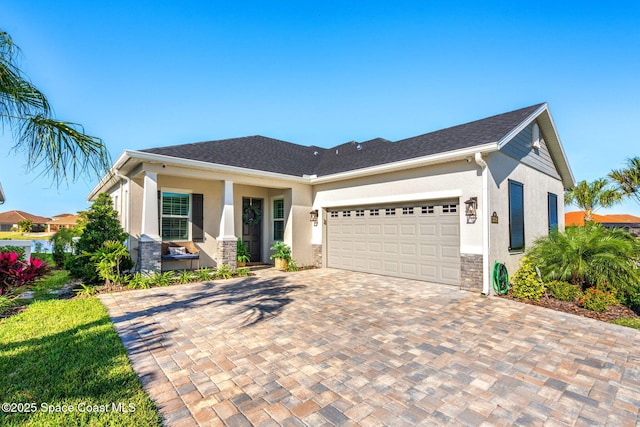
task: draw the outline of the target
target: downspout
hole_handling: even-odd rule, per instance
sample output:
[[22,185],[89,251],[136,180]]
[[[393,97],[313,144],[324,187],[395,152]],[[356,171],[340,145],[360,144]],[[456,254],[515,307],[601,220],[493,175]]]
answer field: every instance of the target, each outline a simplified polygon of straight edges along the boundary
[[489,276],[489,205],[488,182],[488,172],[487,163],[483,160],[481,152],[475,152],[475,163],[480,166],[482,170],[482,238],[483,274],[482,272],[483,284],[482,294],[486,295],[490,295],[491,290]]

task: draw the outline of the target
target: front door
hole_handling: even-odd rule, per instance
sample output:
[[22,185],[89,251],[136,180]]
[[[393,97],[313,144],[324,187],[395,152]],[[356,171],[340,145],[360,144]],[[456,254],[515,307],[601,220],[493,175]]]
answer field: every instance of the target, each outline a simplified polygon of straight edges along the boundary
[[264,216],[263,207],[263,199],[249,198],[243,196],[242,204],[243,208],[242,213],[242,219],[243,223],[242,232],[242,239],[246,246],[250,254],[251,262],[261,262],[262,258],[261,254],[262,244],[261,231],[262,233],[262,220]]

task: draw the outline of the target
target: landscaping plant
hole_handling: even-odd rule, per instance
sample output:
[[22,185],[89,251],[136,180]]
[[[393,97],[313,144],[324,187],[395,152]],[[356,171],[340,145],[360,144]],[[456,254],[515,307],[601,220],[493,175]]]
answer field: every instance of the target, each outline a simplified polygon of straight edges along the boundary
[[108,287],[113,284],[120,285],[128,279],[122,275],[124,270],[129,270],[133,265],[127,249],[121,242],[115,241],[106,241],[90,258],[91,262],[94,264],[99,277],[103,280]]
[[150,277],[150,282],[152,286],[165,287],[171,285],[173,278],[174,274],[171,270],[164,273],[156,271]]
[[31,258],[29,263],[25,262],[19,254],[15,252],[0,252],[0,295],[6,295],[10,293],[15,289],[24,286],[33,284],[36,279],[45,275],[48,271],[48,265],[41,260],[36,258]]
[[606,229],[601,224],[588,223],[582,227],[568,227],[564,233],[554,232],[536,241],[528,256],[535,266],[539,267],[543,280],[548,281],[558,280],[567,281],[584,289],[599,285],[607,285],[617,290],[618,294],[624,297],[631,295],[637,295],[640,289],[640,274],[638,268],[640,261],[640,241],[636,240],[630,233],[621,229]]
[[67,228],[61,228],[51,238],[53,244],[52,251],[53,260],[57,268],[63,268],[66,261],[71,255],[68,249],[73,249],[73,238],[79,236],[76,228],[69,229]]
[[578,299],[582,298],[583,294],[579,286],[563,281],[559,281],[555,280],[545,284],[547,289],[553,298],[555,298],[559,300],[572,302]]
[[242,240],[243,239],[238,239],[237,242],[236,252],[237,260],[238,263],[242,263],[246,264],[246,263],[250,262],[250,254],[247,247],[246,246]]
[[580,301],[582,306],[587,309],[592,311],[601,312],[605,312],[609,306],[617,305],[619,302],[613,293],[604,291],[596,288],[592,287],[585,292],[584,296]]
[[528,257],[523,257],[521,260],[519,269],[517,270],[512,279],[512,293],[513,297],[521,299],[527,299],[537,301],[544,295],[545,288],[542,282],[539,278],[531,261]]
[[129,280],[127,287],[131,289],[149,289],[151,286],[151,278],[137,271]]
[[226,264],[222,264],[216,269],[215,273],[215,277],[225,279],[229,279],[233,277],[234,273],[234,271]]
[[86,283],[95,283],[99,281],[99,277],[94,264],[89,262],[86,253],[91,256],[99,250],[105,241],[114,241],[122,243],[127,239],[128,234],[123,231],[118,219],[118,214],[113,207],[111,197],[105,193],[101,193],[86,212],[85,214],[87,221],[81,236],[76,245],[76,256],[71,259],[66,265],[73,277],[83,278]]

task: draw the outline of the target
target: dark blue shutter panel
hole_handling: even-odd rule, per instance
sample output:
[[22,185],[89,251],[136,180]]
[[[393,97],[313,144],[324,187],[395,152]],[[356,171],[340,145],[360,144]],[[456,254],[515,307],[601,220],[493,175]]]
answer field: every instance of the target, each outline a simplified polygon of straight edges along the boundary
[[192,240],[196,242],[204,242],[203,221],[203,194],[192,194]]

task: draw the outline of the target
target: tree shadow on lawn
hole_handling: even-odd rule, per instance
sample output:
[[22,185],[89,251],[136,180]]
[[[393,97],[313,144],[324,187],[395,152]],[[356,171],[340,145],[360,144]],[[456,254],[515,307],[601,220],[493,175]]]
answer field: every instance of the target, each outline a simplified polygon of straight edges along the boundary
[[[3,402],[36,403],[37,411],[28,413],[0,413],[0,425],[31,422],[42,424],[92,424],[98,421],[108,423],[117,421],[129,425],[144,424],[155,425],[159,422],[152,403],[143,392],[137,376],[129,366],[125,349],[119,343],[119,338],[106,313],[97,320],[73,326],[67,330],[38,337],[7,343],[0,343],[0,393]],[[123,414],[77,413],[80,402],[86,402],[87,406],[108,404],[121,402],[132,403],[139,408],[135,413]],[[51,405],[73,405],[77,411],[73,414],[65,413],[48,414],[40,409],[42,404]]]

